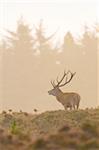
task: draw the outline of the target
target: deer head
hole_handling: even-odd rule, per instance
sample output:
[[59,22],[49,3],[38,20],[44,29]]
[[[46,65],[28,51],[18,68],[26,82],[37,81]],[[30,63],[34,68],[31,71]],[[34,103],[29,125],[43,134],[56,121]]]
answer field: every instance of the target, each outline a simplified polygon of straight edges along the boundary
[[[57,84],[55,84],[55,81],[51,81],[51,83],[53,87],[53,89],[49,91],[48,90],[49,95],[57,96],[61,91],[59,88],[64,86],[70,82],[76,73],[77,72],[72,73],[71,71],[65,72],[64,70],[64,73],[60,81],[58,80],[58,76],[56,80]],[[63,84],[62,82],[65,78],[65,82]]]

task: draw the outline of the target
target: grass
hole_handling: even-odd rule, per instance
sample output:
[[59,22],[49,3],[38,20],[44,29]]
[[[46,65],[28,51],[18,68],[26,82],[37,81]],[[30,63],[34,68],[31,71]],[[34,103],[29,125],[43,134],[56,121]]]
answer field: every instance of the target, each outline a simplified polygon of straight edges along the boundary
[[70,150],[68,149],[75,150],[98,150],[99,148],[99,108],[95,109],[89,109],[74,111],[66,111],[62,110],[54,111],[48,111],[37,115],[26,113],[28,112],[15,112],[9,111],[8,113],[4,111],[0,114],[0,147],[4,150],[17,150],[15,149],[22,150]]

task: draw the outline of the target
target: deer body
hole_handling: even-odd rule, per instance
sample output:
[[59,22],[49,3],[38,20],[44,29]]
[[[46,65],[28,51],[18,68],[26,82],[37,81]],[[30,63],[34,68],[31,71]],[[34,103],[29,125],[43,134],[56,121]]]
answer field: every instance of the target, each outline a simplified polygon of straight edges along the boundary
[[76,93],[71,92],[67,93],[62,92],[59,87],[62,86],[63,86],[69,82],[70,82],[70,81],[74,75],[75,74],[71,74],[71,77],[69,81],[68,82],[66,77],[66,81],[65,84],[60,85],[60,84],[64,78],[67,74],[65,73],[63,77],[59,83],[57,79],[58,84],[56,86],[53,82],[52,84],[54,88],[52,90],[48,91],[49,95],[51,95],[55,96],[58,101],[64,106],[65,110],[67,110],[67,108],[74,109],[78,109],[79,107],[80,99],[80,95]]

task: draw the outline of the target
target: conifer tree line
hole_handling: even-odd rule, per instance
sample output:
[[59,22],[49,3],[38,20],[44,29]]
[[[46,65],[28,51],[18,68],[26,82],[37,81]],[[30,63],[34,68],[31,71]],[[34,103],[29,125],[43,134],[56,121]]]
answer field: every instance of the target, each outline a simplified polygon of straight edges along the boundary
[[32,33],[32,30],[27,23],[26,23],[21,19],[17,22],[17,26],[15,31],[6,30],[6,37],[0,41],[0,80],[0,86],[1,98],[6,101],[7,100],[21,99],[28,100],[32,100],[34,96],[35,98],[40,99],[37,97],[37,92],[40,91],[47,90],[46,88],[50,87],[50,79],[54,78],[55,79],[60,72],[64,71],[64,69],[69,69],[77,72],[77,78],[73,81],[76,86],[75,90],[81,91],[82,95],[84,95],[86,99],[85,102],[90,100],[94,106],[97,102],[97,65],[98,39],[99,25],[95,24],[93,28],[86,27],[81,37],[76,40],[73,36],[71,32],[69,31],[65,33],[62,41],[60,45],[53,43],[57,32],[47,35],[47,29],[46,31],[42,21],[40,21],[38,25],[34,27],[34,33]]

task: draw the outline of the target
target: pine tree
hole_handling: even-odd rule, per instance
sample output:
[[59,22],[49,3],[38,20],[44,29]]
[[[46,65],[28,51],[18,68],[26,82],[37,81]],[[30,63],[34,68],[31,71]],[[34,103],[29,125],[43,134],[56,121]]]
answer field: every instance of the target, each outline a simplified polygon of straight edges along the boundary
[[36,28],[35,26],[35,36],[36,46],[36,50],[39,51],[40,54],[42,55],[46,55],[50,54],[53,49],[51,41],[53,37],[55,34],[54,32],[52,35],[48,36],[46,36],[46,31],[43,24],[43,23],[42,19]]
[[33,78],[35,62],[33,52],[34,41],[32,36],[31,31],[28,25],[23,22],[22,17],[18,22],[16,31],[15,32],[7,30],[8,35],[6,38],[7,44],[8,50],[7,48],[7,53],[4,57],[3,62],[3,73],[2,71],[3,77],[3,92],[4,90],[3,98],[8,100],[15,100],[21,97],[23,99],[27,94],[30,89],[31,91],[31,85]]
[[17,27],[16,32],[11,31],[7,30],[7,31],[9,35],[8,37],[7,35],[7,39],[8,43],[10,49],[12,49],[15,55],[20,55],[18,56],[22,55],[20,56],[32,54],[33,52],[34,40],[31,34],[32,31],[27,24],[26,25],[21,17],[17,24]]

